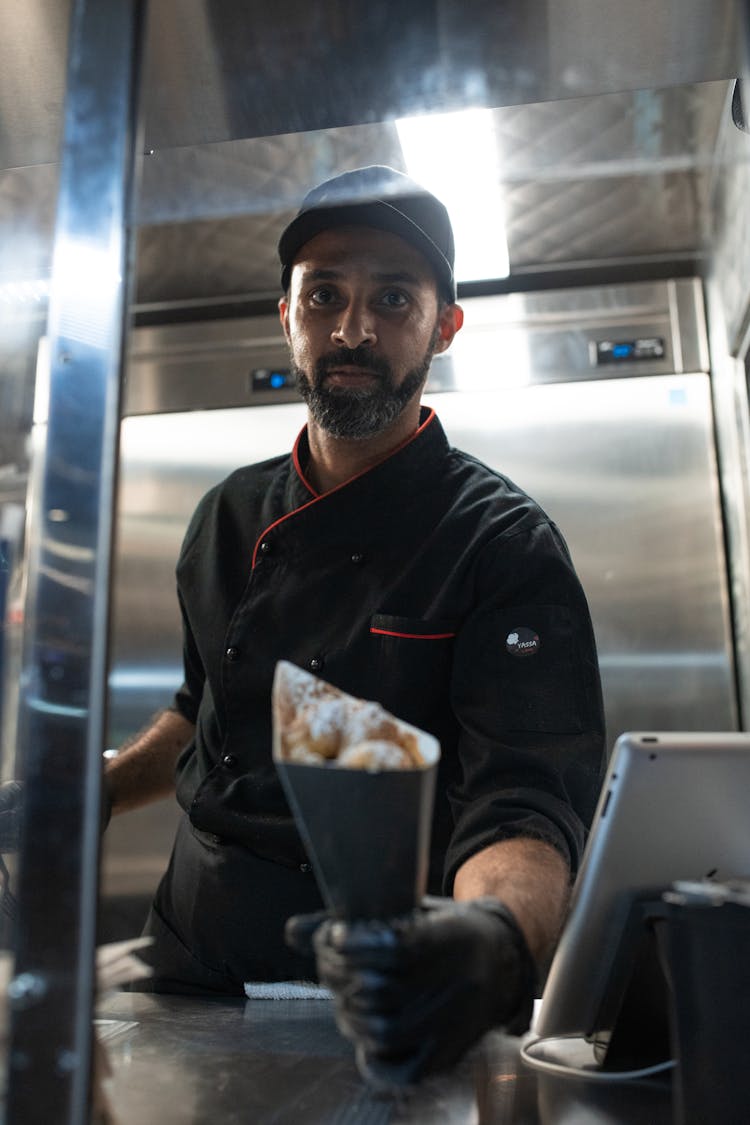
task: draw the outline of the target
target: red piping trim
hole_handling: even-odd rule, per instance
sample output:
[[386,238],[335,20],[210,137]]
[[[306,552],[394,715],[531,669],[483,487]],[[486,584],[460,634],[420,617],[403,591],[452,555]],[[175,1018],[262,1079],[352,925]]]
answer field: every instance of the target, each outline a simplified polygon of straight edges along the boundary
[[370,631],[373,634],[409,639],[417,639],[432,640],[452,638],[456,636],[456,632],[449,632],[434,634],[424,634],[408,633],[382,629],[371,626]]
[[299,448],[302,437],[307,427],[305,425],[298,435],[295,441],[292,453],[293,463],[296,471],[302,482],[312,495],[317,498],[319,495],[315,488],[310,483],[305,476],[299,458]]
[[317,496],[312,499],[303,505],[275,521],[265,529],[263,531],[256,542],[253,552],[251,566],[253,570],[256,564],[258,551],[261,543],[267,534],[274,528],[292,516],[299,513],[318,501],[321,497]]
[[299,442],[306,427],[301,431],[295,442],[292,455],[294,466],[303,483],[313,494],[313,498],[304,504],[281,517],[263,530],[257,539],[253,552],[251,564],[251,570],[255,567],[260,544],[268,533],[274,528],[293,516],[301,512],[316,502],[333,494],[365,474],[397,453],[411,442],[431,423],[435,416],[435,410],[430,408],[428,415],[415,432],[377,462],[324,493],[318,494],[306,480],[301,470],[298,455]]

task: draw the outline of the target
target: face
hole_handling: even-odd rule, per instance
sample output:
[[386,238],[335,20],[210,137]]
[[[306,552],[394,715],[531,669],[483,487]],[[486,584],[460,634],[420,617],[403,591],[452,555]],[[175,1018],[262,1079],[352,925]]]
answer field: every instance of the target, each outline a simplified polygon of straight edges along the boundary
[[289,293],[280,303],[280,312],[299,388],[307,403],[312,420],[334,437],[355,439],[368,438],[386,429],[408,408],[417,407],[433,354],[447,349],[463,318],[459,307],[439,300],[436,280],[428,261],[411,245],[395,235],[364,227],[344,227],[321,232],[301,248],[293,265]]

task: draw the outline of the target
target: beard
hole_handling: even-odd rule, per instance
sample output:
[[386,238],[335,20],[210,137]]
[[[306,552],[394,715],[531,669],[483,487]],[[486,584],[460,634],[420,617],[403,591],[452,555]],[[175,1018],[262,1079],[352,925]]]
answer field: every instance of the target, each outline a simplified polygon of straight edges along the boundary
[[[320,427],[333,437],[357,440],[371,437],[383,431],[398,418],[406,406],[425,384],[439,334],[437,325],[424,356],[418,365],[407,372],[400,385],[396,384],[391,366],[386,360],[371,353],[367,346],[354,349],[340,348],[317,359],[312,377],[298,365],[292,356],[292,368],[298,389],[308,407],[311,416]],[[342,366],[360,367],[376,377],[376,383],[366,387],[326,386],[327,372]]]

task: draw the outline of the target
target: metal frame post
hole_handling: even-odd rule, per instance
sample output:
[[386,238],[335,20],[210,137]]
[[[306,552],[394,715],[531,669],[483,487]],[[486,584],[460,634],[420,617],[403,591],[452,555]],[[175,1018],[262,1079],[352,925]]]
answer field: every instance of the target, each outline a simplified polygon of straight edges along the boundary
[[[145,0],[74,0],[72,15],[63,139],[48,326],[48,365],[40,364],[39,377],[49,374],[46,419],[37,420],[29,502],[29,559],[24,662],[20,688],[19,751],[25,793],[17,890],[19,909],[14,975],[9,988],[11,1018],[6,1121],[11,1125],[40,1121],[77,1125],[88,1120],[92,1052],[101,778],[105,720],[107,628],[128,252],[127,229],[137,147],[137,90]],[[37,386],[37,404],[44,406],[42,388]]]

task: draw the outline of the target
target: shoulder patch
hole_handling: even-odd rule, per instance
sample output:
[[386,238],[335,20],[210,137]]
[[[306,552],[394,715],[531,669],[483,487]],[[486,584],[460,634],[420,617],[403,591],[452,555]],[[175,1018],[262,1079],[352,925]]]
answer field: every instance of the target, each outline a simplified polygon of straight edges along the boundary
[[505,640],[506,651],[513,656],[524,657],[535,655],[540,647],[540,640],[538,634],[530,628],[525,626],[518,626],[509,633]]

